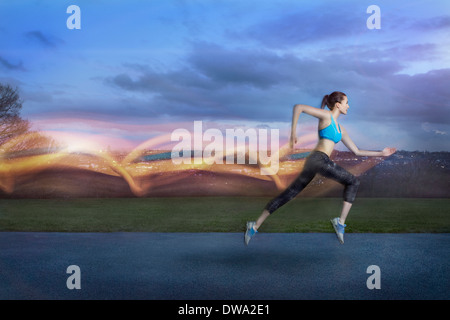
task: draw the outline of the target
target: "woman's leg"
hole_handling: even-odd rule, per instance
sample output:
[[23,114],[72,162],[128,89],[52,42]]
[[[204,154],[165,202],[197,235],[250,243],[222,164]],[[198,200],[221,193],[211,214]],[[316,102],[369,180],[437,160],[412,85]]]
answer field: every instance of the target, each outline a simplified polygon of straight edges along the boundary
[[276,210],[294,198],[309,184],[316,174],[317,160],[315,160],[315,156],[311,156],[313,157],[308,158],[304,168],[297,178],[291,183],[291,185],[276,197],[271,200],[266,206],[253,227],[256,231],[260,227],[263,222]]
[[323,176],[337,181],[345,186],[344,191],[344,200],[340,216],[340,222],[343,226],[354,201],[360,183],[358,178],[329,159],[325,154],[319,153],[318,156],[314,155],[309,160],[309,157],[302,172],[292,183],[288,188],[275,198],[270,201],[266,206],[264,210],[257,220],[253,228],[257,230],[266,219],[277,209],[298,195],[309,183],[314,177],[317,171]]
[[258,229],[266,219],[270,216],[270,212],[268,210],[264,209],[264,210],[256,221],[255,225],[252,227],[257,231]]
[[341,212],[339,219],[339,223],[342,225],[345,225],[345,221],[352,206],[352,203],[345,201],[344,200]]
[[[339,220],[342,228],[344,228],[344,224],[356,195],[360,183],[359,179],[343,168],[332,162],[326,154],[319,152],[311,154],[306,161],[304,169],[297,179],[284,191],[280,195],[273,199],[268,203],[256,222],[252,222],[252,226],[250,229],[253,229],[249,237],[249,226],[247,229],[246,236],[246,244],[261,225],[274,211],[292,199],[307,186],[317,173],[337,181],[345,186],[344,191],[344,200]],[[343,231],[341,231],[341,241],[343,244]]]
[[307,168],[307,164],[305,162],[305,167],[301,174],[300,174],[288,188],[273,199],[268,203],[262,213],[259,217],[256,222],[247,222],[247,229],[244,236],[244,241],[247,246],[249,242],[263,222],[276,210],[283,205],[295,197],[298,193],[302,191],[305,186],[313,179],[315,175],[315,171],[311,170]]
[[273,199],[268,203],[259,217],[256,222],[253,228],[257,231],[263,222],[276,210],[297,196],[309,183],[313,179],[315,174],[303,171],[299,176],[288,188]]
[[344,203],[341,214],[345,220],[349,210],[350,210],[351,206],[355,199],[358,188],[360,184],[359,179],[345,169],[341,167],[332,161],[328,158],[324,160],[324,165],[320,168],[319,173],[325,177],[330,178],[344,185],[344,191],[343,195]]

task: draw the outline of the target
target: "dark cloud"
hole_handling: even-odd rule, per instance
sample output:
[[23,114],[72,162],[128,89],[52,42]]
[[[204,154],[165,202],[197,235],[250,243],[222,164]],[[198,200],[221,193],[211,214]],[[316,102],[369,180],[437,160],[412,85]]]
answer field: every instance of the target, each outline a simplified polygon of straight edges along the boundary
[[[336,90],[348,93],[352,110],[352,118],[365,120],[403,122],[407,119],[419,125],[423,122],[436,123],[448,120],[450,116],[448,82],[450,75],[450,69],[436,70],[423,74],[409,75],[401,74],[402,63],[396,59],[396,53],[411,51],[411,46],[366,49],[366,54],[357,50],[335,51],[328,54],[321,54],[320,59],[296,57],[290,54],[281,55],[269,50],[257,49],[227,49],[216,44],[204,43],[195,43],[185,59],[185,67],[164,72],[154,70],[147,66],[127,64],[129,71],[106,79],[105,83],[125,91],[147,96],[148,104],[153,113],[159,113],[176,117],[181,115],[185,119],[208,118],[235,119],[248,119],[254,121],[288,121],[291,114],[291,106],[296,103],[304,103],[318,106],[323,95]],[[415,46],[416,50],[431,53],[434,46]]]
[[26,33],[25,32],[25,37],[30,40],[34,41],[40,45],[47,48],[55,48],[60,45],[64,43],[64,41],[56,37],[48,35],[44,35],[41,31],[31,31]]
[[253,50],[242,50],[238,51],[225,49],[217,45],[205,44],[195,44],[193,51],[188,60],[192,67],[198,72],[208,78],[212,81],[221,85],[232,85],[236,86],[243,85],[248,85],[263,89],[265,89],[277,84],[280,80],[280,73],[274,74],[271,71],[273,64],[279,62],[276,56],[271,56],[266,53]]
[[25,71],[25,69],[22,62],[20,62],[16,64],[12,63],[9,61],[1,57],[0,58],[0,67],[2,67],[4,69],[11,71]]
[[[128,64],[130,71],[105,79],[106,83],[130,92],[146,93],[153,107],[161,110],[165,113],[175,116],[180,113],[185,117],[206,116],[228,118],[247,118],[254,111],[254,119],[282,119],[285,115],[280,116],[273,107],[277,107],[284,104],[292,105],[292,93],[285,94],[293,87],[297,87],[301,76],[302,68],[313,68],[309,62],[302,61],[292,56],[278,56],[269,52],[254,50],[229,50],[216,45],[202,43],[193,44],[192,50],[186,59],[186,67],[165,72],[158,72],[148,67],[139,67]],[[285,97],[280,101],[280,93]]]
[[450,117],[450,94],[449,89],[450,69],[443,69],[439,70],[435,70],[422,74],[417,74],[412,76],[406,75],[395,75],[389,78],[387,82],[389,86],[386,91],[392,99],[394,104],[399,107],[392,113],[399,116],[407,115],[410,120],[415,120],[419,123],[424,122],[439,123],[443,123],[447,124]]

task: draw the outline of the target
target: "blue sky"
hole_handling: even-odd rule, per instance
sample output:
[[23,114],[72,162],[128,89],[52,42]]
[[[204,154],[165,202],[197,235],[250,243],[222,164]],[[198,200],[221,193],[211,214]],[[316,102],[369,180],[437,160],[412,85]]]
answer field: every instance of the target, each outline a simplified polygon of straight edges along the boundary
[[[345,92],[349,98],[349,114],[339,120],[361,149],[380,149],[390,146],[405,150],[450,151],[450,2],[446,0],[434,1],[341,1],[239,0],[65,1],[3,0],[0,4],[0,82],[18,86],[24,101],[22,115],[33,123],[35,128],[45,131],[70,131],[137,143],[200,120],[212,126],[266,127],[279,129],[281,138],[287,138],[294,103],[303,103],[318,107],[324,94],[337,90]],[[374,4],[381,8],[381,29],[369,30],[366,25],[367,7]],[[72,4],[81,8],[81,30],[68,30],[66,22],[70,15],[65,11]],[[316,131],[317,120],[302,114],[299,124],[299,136]]]

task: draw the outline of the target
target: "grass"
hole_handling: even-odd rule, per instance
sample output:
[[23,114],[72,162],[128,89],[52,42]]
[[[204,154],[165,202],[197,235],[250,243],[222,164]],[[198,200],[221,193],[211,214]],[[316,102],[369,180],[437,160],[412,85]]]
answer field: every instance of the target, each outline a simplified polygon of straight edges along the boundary
[[[269,198],[231,197],[193,197],[191,198],[138,198],[62,199],[0,199],[0,231],[90,232],[243,232],[246,221],[256,219]],[[346,232],[397,233],[427,232],[438,233],[450,233],[450,199],[399,199],[359,198],[355,202],[348,219]],[[333,198],[297,198],[281,208],[268,219],[260,230],[264,232],[333,232],[329,220],[339,214],[341,200]]]

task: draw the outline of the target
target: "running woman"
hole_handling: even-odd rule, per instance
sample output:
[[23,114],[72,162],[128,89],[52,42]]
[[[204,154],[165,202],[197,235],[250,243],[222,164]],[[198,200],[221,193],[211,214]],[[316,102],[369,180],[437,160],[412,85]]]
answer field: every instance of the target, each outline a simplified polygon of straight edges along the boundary
[[[316,174],[320,174],[325,177],[333,179],[344,185],[343,204],[340,216],[331,220],[332,225],[341,244],[344,244],[345,221],[355,199],[358,187],[360,183],[359,179],[346,170],[330,160],[330,156],[336,144],[341,140],[347,148],[357,156],[390,156],[397,150],[394,148],[386,148],[381,151],[372,151],[360,150],[350,138],[344,127],[340,126],[337,120],[341,114],[346,115],[349,108],[347,96],[341,92],[334,92],[329,95],[325,95],[322,101],[321,109],[306,105],[298,104],[294,106],[293,111],[290,142],[291,150],[297,142],[296,129],[299,116],[303,113],[313,116],[319,119],[318,129],[319,139],[318,144],[307,158],[303,170],[299,175],[286,190],[270,201],[265,207],[262,213],[256,221],[247,222],[247,228],[244,239],[246,246],[257,232],[264,221],[276,210],[297,196],[312,180]],[[326,105],[330,111],[324,109]]]

